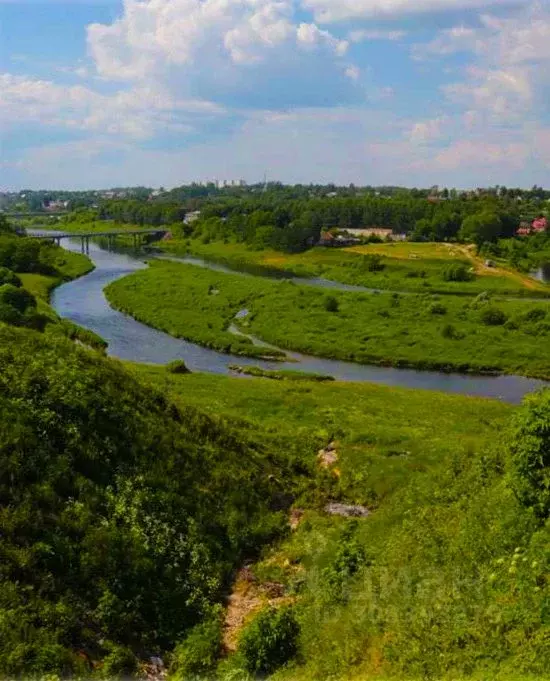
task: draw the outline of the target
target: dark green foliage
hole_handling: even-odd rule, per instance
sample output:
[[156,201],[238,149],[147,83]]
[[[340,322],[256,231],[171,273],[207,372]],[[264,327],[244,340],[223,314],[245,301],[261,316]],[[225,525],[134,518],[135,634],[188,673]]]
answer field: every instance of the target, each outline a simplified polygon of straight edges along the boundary
[[24,313],[29,308],[36,308],[36,300],[28,291],[10,284],[5,284],[0,287],[0,305],[2,306],[7,305],[12,307],[20,313]]
[[243,631],[240,638],[238,651],[242,657],[245,667],[250,673],[258,675],[271,674],[283,666],[295,657],[298,647],[299,627],[293,609],[289,607],[275,608],[270,607],[259,614]]
[[473,275],[467,266],[463,264],[451,264],[444,269],[443,274],[443,279],[448,282],[465,282],[473,280]]
[[460,340],[462,336],[458,330],[451,324],[446,324],[443,328],[441,332],[442,337],[446,339],[455,340]]
[[439,303],[433,303],[430,307],[429,309],[431,314],[436,315],[444,315],[447,313],[447,309],[443,304]]
[[542,320],[546,318],[547,312],[544,308],[533,308],[522,315],[522,319],[527,322],[537,322]]
[[136,674],[138,667],[138,659],[129,647],[111,644],[103,644],[103,647],[108,651],[102,662],[100,670],[103,677],[107,679],[116,679],[120,678],[127,679],[131,678]]
[[385,270],[385,265],[383,261],[382,256],[375,254],[371,254],[363,256],[363,266],[370,272],[379,272]]
[[346,588],[348,586],[349,580],[355,576],[366,562],[366,553],[363,545],[357,541],[356,535],[357,525],[357,521],[351,521],[342,534],[333,558],[329,565],[323,569],[323,578],[325,581],[331,598],[335,601],[343,603],[347,601],[348,595]]
[[324,303],[325,310],[328,312],[334,313],[338,312],[339,308],[339,304],[337,299],[333,296],[327,296]]
[[[113,666],[125,665],[131,657],[118,646],[141,658],[151,650],[168,650],[219,601],[233,569],[249,553],[282,530],[285,523],[281,500],[276,478],[295,479],[277,453],[268,454],[241,434],[191,408],[180,410],[151,388],[144,388],[117,364],[81,349],[65,340],[0,325],[0,577],[0,675],[18,675],[46,669],[78,668],[71,651],[82,650],[92,659],[100,660],[111,654]],[[51,650],[53,662],[42,666],[34,652],[14,657],[22,645],[41,651]],[[101,640],[116,646],[108,652]]]
[[0,267],[0,285],[7,284],[17,287],[21,287],[21,281],[19,277],[15,273],[9,269],[5,267]]
[[502,235],[503,229],[503,225],[500,216],[493,212],[487,211],[480,213],[476,213],[465,218],[460,229],[459,238],[465,241],[473,242],[480,247],[487,242],[492,242]]
[[42,330],[47,321],[47,319],[36,313],[36,300],[33,295],[24,289],[10,284],[4,284],[0,286],[0,321],[14,326],[25,326],[39,330]]
[[188,681],[196,675],[202,676],[213,671],[219,658],[222,648],[222,624],[223,620],[221,611],[216,611],[213,615],[194,627],[184,641],[175,647],[171,669],[171,678],[175,681]]
[[550,514],[550,390],[545,390],[526,398],[524,405],[521,410],[516,416],[510,440],[509,448],[512,468],[512,485],[521,503],[534,509],[537,515],[547,518]]
[[482,323],[488,326],[501,326],[505,324],[507,320],[507,315],[503,311],[498,308],[492,307],[488,307],[481,311],[480,318]]
[[191,373],[183,360],[174,360],[166,365],[166,370],[170,373],[183,375]]

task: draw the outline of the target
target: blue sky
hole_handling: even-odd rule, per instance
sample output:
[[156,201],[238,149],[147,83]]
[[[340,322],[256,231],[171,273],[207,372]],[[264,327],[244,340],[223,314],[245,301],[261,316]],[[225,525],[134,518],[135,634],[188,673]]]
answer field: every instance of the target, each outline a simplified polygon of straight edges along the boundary
[[0,0],[0,190],[28,188],[97,188],[140,184],[169,187],[195,180],[258,180],[265,175],[286,182],[321,182],[469,187],[502,184],[512,186],[550,185],[550,6],[540,0],[223,0],[102,0],[96,1]]

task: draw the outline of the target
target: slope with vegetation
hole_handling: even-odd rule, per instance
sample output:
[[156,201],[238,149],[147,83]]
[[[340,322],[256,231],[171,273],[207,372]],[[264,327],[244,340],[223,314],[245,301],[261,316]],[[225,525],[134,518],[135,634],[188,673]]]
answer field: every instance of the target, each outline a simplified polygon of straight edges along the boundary
[[296,443],[278,447],[273,438],[260,439],[254,431],[228,425],[193,408],[179,409],[158,391],[141,386],[117,364],[61,339],[0,325],[0,457],[0,542],[1,562],[0,674],[9,677],[44,672],[87,675],[101,662],[101,673],[115,676],[136,671],[138,660],[169,651],[195,624],[214,615],[234,567],[247,557],[253,557],[263,543],[280,535],[286,524],[285,508],[302,489],[307,490],[308,464]]
[[[291,536],[267,549],[247,574],[256,594],[277,593],[274,599],[251,599],[252,608],[238,637],[237,651],[215,669],[220,633],[187,638],[174,662],[177,679],[191,678],[198,669],[209,678],[244,680],[277,672],[275,678],[288,681],[321,679],[449,680],[541,681],[548,678],[550,577],[547,492],[550,392],[531,397],[520,411],[492,401],[365,385],[292,385],[266,380],[247,382],[215,376],[169,376],[160,368],[136,367],[133,371],[174,396],[178,403],[254,421],[256,428],[291,436],[313,435],[321,447],[333,440],[335,461],[321,474],[317,508],[294,507],[300,523]],[[321,510],[328,498],[348,504],[365,504],[371,511],[369,518],[358,520],[332,516]],[[200,649],[208,663],[201,669],[192,653]]]

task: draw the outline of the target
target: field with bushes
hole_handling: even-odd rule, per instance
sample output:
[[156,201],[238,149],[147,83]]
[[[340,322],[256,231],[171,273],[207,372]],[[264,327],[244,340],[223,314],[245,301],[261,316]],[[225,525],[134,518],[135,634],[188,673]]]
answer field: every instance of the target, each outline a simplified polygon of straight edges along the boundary
[[[199,669],[205,678],[250,680],[257,669],[282,681],[330,679],[439,680],[541,681],[549,678],[548,626],[549,570],[547,514],[550,504],[536,505],[544,496],[544,484],[534,462],[548,439],[544,424],[550,417],[550,395],[545,393],[520,410],[492,401],[358,384],[290,384],[263,379],[254,381],[202,375],[175,376],[157,367],[130,367],[131,371],[172,397],[182,410],[191,405],[211,413],[227,415],[234,422],[249,421],[252,431],[312,442],[311,456],[332,441],[335,460],[325,469],[319,463],[317,502],[305,507],[295,502],[292,516],[298,519],[291,534],[266,548],[234,592],[250,602],[250,611],[236,637],[236,651],[226,658],[220,645],[229,625],[223,614],[211,628],[197,630],[178,647],[174,660],[176,679],[188,678]],[[346,504],[364,504],[371,512],[364,520],[333,516],[323,510],[328,499]],[[200,668],[197,650],[207,662]]]
[[[162,250],[175,255],[192,254],[237,268],[253,267],[286,272],[303,277],[321,277],[346,284],[396,291],[439,293],[451,293],[463,295],[475,295],[485,291],[501,295],[545,297],[550,295],[550,287],[513,271],[483,267],[483,259],[476,258],[470,250],[458,244],[428,243],[375,243],[343,249],[320,247],[295,254],[283,253],[268,249],[254,250],[241,243],[210,242],[205,244],[199,239],[185,241],[179,240],[164,241],[158,245]],[[461,268],[457,277],[456,272]]]
[[[176,336],[223,351],[252,356],[266,353],[266,349],[256,347],[248,339],[229,333],[230,325],[237,325],[241,331],[281,348],[318,356],[369,364],[464,372],[500,372],[550,379],[550,351],[545,340],[550,332],[550,304],[513,300],[493,300],[487,296],[471,297],[420,295],[378,294],[326,291],[296,284],[215,272],[192,266],[167,262],[152,262],[151,267],[111,284],[105,291],[111,304],[141,321]],[[236,315],[245,309],[248,315],[236,321]]]

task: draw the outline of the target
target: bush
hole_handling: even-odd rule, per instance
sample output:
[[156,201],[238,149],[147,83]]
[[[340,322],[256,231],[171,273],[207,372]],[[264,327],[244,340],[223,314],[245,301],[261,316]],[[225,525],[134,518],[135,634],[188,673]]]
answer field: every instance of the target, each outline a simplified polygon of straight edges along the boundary
[[473,280],[473,275],[467,266],[463,264],[453,264],[446,267],[443,271],[443,279],[448,282],[467,282]]
[[194,627],[184,641],[177,646],[174,652],[174,657],[171,669],[171,678],[175,681],[187,681],[191,675],[203,675],[212,671],[215,667],[222,649],[222,620],[218,613],[216,616]]
[[109,678],[131,677],[135,675],[138,667],[138,661],[136,657],[130,649],[123,646],[110,644],[108,647],[110,650],[109,654],[104,658],[101,670],[104,677]]
[[166,365],[166,369],[169,373],[183,375],[192,373],[187,367],[183,360],[174,360]]
[[536,322],[540,321],[546,317],[546,311],[542,308],[534,308],[526,312],[521,318],[527,322]]
[[325,300],[324,305],[325,309],[329,312],[334,313],[338,312],[339,308],[339,304],[337,299],[336,298],[332,296],[328,296]]
[[443,304],[439,303],[435,303],[430,306],[429,310],[431,314],[436,315],[444,315],[447,313],[447,309]]
[[550,390],[545,390],[525,398],[523,409],[516,416],[510,439],[509,451],[511,456],[511,478],[512,486],[520,502],[527,507],[533,508],[536,514],[542,517],[548,517],[550,513]]
[[0,304],[6,305],[10,306],[19,312],[24,313],[29,308],[36,308],[36,301],[33,295],[27,291],[10,284],[5,284],[0,287]]
[[385,265],[382,260],[382,256],[375,254],[368,254],[363,257],[363,264],[366,269],[370,272],[376,272],[385,270]]
[[457,340],[463,337],[461,333],[457,331],[457,329],[451,324],[446,324],[442,330],[442,336],[447,339]]
[[270,607],[259,614],[242,632],[239,643],[239,651],[248,672],[255,674],[271,674],[295,657],[297,653],[297,641],[299,633],[299,627],[292,608],[288,607],[277,609]]
[[9,284],[18,288],[22,286],[22,283],[18,276],[12,271],[5,267],[0,267],[0,285]]
[[507,316],[501,309],[489,307],[482,311],[480,316],[482,323],[488,326],[500,326],[505,324],[507,320]]

